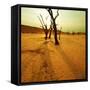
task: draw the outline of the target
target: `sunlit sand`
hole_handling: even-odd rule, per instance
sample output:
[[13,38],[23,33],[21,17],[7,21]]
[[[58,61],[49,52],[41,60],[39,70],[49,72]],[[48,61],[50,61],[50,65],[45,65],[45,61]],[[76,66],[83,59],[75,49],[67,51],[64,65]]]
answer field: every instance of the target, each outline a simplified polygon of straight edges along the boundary
[[85,54],[86,49],[85,42],[85,35],[78,34],[72,35],[65,34],[61,34],[59,42],[59,45],[55,45],[54,43],[54,39],[53,35],[52,38],[47,40],[44,39],[44,34],[37,34],[25,33],[21,33],[21,82],[38,82],[47,81],[69,80],[81,79],[85,79],[85,62],[86,58]]

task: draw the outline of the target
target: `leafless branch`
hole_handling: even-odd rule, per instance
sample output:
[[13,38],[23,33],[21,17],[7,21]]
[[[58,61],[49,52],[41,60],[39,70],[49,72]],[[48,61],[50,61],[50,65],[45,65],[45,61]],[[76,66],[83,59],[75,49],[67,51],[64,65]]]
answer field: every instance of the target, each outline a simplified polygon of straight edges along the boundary
[[38,17],[43,29],[44,29],[44,26],[39,16]]
[[41,14],[40,15],[40,16],[42,20],[44,27],[45,25],[45,23]]
[[49,14],[45,19],[47,20],[49,16]]
[[54,19],[56,19],[59,15],[59,10],[57,10],[57,13]]

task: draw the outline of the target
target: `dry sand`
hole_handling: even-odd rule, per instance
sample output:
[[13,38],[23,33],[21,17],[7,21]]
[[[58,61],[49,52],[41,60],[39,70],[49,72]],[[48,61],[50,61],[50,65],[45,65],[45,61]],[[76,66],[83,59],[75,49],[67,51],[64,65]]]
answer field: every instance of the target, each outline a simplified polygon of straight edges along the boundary
[[61,40],[59,40],[60,45],[55,46],[54,42],[54,38],[52,37],[51,39],[45,40],[44,38],[44,34],[38,34],[22,33],[21,36],[21,82],[39,82],[46,81],[63,80],[70,80],[81,79],[85,79],[85,62],[86,58],[85,54],[86,49],[85,42],[85,35],[68,35],[62,34],[61,36]]

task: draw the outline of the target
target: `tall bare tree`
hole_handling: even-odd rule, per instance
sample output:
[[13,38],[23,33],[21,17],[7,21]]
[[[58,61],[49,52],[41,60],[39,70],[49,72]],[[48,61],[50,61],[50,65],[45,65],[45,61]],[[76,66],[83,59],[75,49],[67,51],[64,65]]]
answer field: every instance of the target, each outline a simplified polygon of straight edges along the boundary
[[53,30],[53,24],[51,19],[50,29],[49,34],[49,40],[51,38],[51,34]]
[[57,38],[57,31],[56,22],[55,22],[57,17],[59,16],[59,12],[58,11],[60,10],[57,10],[57,13],[55,17],[54,18],[53,12],[51,8],[48,8],[47,10],[51,18],[53,24],[54,34],[55,41],[55,45],[59,45],[59,42]]
[[[41,14],[40,13],[40,17],[38,16],[40,22],[44,31],[45,35],[45,40],[47,40],[48,36],[48,32],[49,32],[47,28],[47,23],[45,23],[43,18]],[[47,21],[48,16],[45,18]]]

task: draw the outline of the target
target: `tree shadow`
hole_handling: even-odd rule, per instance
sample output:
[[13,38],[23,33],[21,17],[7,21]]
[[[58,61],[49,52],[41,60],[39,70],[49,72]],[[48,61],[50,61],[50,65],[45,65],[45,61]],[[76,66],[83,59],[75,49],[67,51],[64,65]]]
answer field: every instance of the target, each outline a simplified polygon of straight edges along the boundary
[[37,69],[35,65],[34,66],[35,61],[34,63],[33,61],[33,66],[31,66],[32,68],[32,79],[29,81],[34,82],[45,81],[49,81],[58,80],[58,79],[54,71],[51,60],[50,56],[50,52],[53,52],[53,50],[50,50],[48,47],[49,41],[45,40],[37,49],[33,50],[23,50],[22,53],[28,53],[26,52],[31,53],[35,53],[35,55],[33,55],[32,59],[31,57],[31,60],[37,56],[38,55],[40,55],[40,64],[39,69],[40,70],[36,71]]
[[31,50],[33,49],[23,50],[20,52],[24,53],[29,52],[34,53],[38,53],[39,55],[39,53],[43,54],[42,49],[45,48],[44,45],[47,45],[49,41],[47,41],[43,42],[38,48]]

